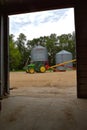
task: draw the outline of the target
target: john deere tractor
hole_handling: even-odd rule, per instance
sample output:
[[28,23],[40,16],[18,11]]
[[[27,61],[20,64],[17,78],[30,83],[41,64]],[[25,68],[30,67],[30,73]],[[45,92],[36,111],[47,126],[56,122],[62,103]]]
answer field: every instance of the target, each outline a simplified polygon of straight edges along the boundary
[[37,62],[29,63],[31,64],[27,65],[26,70],[26,72],[32,74],[36,72],[41,72],[42,73],[46,72],[46,68],[43,62],[39,61],[35,61]]

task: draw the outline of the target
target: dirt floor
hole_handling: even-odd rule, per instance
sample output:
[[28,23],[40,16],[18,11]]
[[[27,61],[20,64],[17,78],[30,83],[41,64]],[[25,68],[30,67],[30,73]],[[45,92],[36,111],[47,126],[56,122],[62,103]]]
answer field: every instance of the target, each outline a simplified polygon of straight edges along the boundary
[[87,100],[85,99],[79,99],[77,98],[76,77],[76,71],[74,70],[75,71],[57,72],[49,72],[41,74],[41,73],[30,74],[23,72],[11,72],[10,75],[10,96],[2,101],[2,110],[0,114],[0,129],[3,130],[74,130],[87,130]]

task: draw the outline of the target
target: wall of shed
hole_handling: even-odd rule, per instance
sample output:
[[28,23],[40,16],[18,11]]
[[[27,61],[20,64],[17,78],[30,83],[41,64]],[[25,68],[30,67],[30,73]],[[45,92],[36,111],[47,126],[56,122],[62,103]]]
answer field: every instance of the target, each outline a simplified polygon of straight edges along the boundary
[[75,9],[75,16],[76,32],[76,42],[77,58],[77,96],[80,98],[87,98],[87,8],[86,4],[81,1],[77,3]]

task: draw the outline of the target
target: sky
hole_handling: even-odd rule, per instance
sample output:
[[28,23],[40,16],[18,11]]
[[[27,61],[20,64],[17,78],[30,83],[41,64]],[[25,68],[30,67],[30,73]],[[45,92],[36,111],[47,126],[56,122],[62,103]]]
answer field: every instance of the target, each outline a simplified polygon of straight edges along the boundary
[[74,8],[67,8],[65,9],[61,9],[45,11],[30,13],[14,15],[10,15],[9,18],[10,25],[9,26],[9,33],[14,35],[16,37],[14,37],[16,40],[20,33],[26,34],[25,35],[27,39],[28,40],[32,40],[34,38],[39,38],[41,36],[51,36],[49,35],[54,33],[58,35],[56,36],[59,36],[63,34],[73,33],[71,32],[75,31],[74,14]]

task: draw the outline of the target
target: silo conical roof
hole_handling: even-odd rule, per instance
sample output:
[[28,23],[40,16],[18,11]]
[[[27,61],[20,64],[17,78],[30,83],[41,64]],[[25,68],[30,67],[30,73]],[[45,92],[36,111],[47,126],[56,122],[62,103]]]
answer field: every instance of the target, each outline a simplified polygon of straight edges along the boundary
[[65,50],[63,50],[57,53],[58,54],[70,54],[72,53]]

